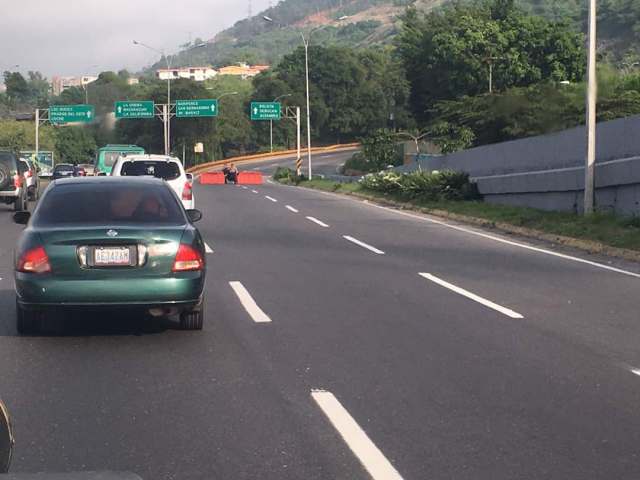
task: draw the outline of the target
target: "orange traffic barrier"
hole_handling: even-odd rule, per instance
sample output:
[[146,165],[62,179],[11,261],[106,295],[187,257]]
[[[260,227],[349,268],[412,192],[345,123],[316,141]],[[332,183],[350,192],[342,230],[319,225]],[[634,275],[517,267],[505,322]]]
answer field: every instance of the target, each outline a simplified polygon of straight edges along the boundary
[[245,171],[238,174],[238,183],[246,185],[259,185],[263,183],[263,177],[262,173],[258,172],[247,172]]
[[225,175],[221,172],[205,172],[200,175],[200,184],[204,185],[225,184]]

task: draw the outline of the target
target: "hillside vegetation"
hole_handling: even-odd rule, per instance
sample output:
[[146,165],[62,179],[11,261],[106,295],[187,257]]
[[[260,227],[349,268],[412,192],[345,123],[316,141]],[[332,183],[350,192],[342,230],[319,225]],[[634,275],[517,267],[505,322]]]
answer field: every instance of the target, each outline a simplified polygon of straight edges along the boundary
[[[301,44],[300,32],[320,27],[313,35],[314,44],[360,47],[391,43],[398,33],[400,25],[399,18],[409,6],[425,13],[446,4],[456,3],[451,0],[284,0],[273,7],[249,19],[244,19],[210,39],[206,48],[181,53],[175,56],[174,63],[180,65],[200,63],[218,66],[240,62],[274,64]],[[640,0],[599,0],[599,42],[601,55],[620,67],[631,64],[640,58]],[[585,31],[587,2],[580,0],[517,0],[516,3],[526,11],[552,20],[566,22],[577,32]],[[263,16],[268,16],[273,22],[264,21]],[[342,16],[349,16],[347,20],[339,21]],[[470,0],[457,3],[475,3]],[[158,62],[153,68],[161,66]]]

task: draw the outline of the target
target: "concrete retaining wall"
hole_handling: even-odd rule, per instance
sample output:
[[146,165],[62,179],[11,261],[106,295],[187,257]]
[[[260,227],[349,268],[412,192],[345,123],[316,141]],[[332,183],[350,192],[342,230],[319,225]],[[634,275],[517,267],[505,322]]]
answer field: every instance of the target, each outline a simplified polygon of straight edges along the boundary
[[[583,201],[586,134],[584,126],[548,135],[480,147],[448,155],[421,157],[418,161],[404,169],[415,170],[419,164],[423,170],[451,169],[468,172],[477,181],[480,191],[488,202],[532,207],[548,210],[581,211]],[[625,215],[640,215],[640,115],[598,124],[597,138],[596,185],[596,204],[598,209]]]

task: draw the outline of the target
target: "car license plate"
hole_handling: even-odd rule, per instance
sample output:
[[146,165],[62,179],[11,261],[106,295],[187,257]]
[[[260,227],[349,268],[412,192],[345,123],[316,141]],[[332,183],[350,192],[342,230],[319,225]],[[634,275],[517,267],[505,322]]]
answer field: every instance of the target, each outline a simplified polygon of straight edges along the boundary
[[129,247],[114,247],[112,248],[96,248],[94,251],[94,262],[96,266],[125,266],[130,265],[130,251]]

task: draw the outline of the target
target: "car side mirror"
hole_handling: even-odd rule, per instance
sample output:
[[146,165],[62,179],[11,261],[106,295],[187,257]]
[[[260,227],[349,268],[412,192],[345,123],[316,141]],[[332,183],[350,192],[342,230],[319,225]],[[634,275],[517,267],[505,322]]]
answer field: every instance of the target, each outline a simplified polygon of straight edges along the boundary
[[30,218],[31,214],[29,211],[19,211],[14,213],[13,218],[14,222],[17,224],[26,225],[28,222]]
[[8,472],[11,460],[14,441],[10,420],[7,409],[0,399],[0,475]]
[[186,211],[187,215],[191,223],[195,223],[201,220],[203,216],[202,212],[196,209],[189,209],[187,210]]
[[186,179],[191,182],[193,182],[193,174],[191,173],[186,173]]

